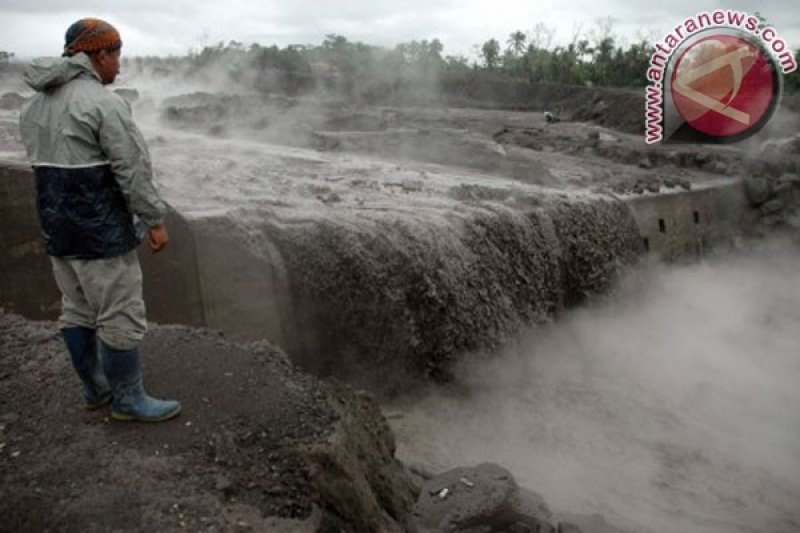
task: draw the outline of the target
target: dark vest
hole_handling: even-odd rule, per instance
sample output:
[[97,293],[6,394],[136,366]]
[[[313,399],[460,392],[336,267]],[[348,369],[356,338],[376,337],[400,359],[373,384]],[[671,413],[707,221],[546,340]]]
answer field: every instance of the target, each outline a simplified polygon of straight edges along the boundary
[[137,247],[141,240],[135,229],[132,216],[122,193],[114,178],[110,165],[73,168],[65,168],[50,166],[35,166],[37,204],[46,250],[49,255],[69,259],[97,259],[114,257],[124,254]]

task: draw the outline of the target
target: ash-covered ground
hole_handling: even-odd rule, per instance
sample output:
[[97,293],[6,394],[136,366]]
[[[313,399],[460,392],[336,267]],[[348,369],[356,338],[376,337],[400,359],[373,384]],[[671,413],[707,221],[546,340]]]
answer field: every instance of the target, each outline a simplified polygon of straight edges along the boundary
[[[441,356],[481,353],[458,366],[452,383],[387,405],[403,459],[431,471],[493,460],[511,469],[521,484],[539,492],[560,512],[604,515],[611,524],[634,531],[798,531],[799,425],[795,411],[797,366],[793,255],[761,250],[759,258],[741,257],[638,274],[613,298],[515,337],[520,327],[548,321],[573,293],[574,300],[615,287],[617,266],[635,256],[629,218],[613,213],[619,196],[667,194],[755,175],[771,180],[800,171],[796,115],[783,108],[763,134],[736,146],[647,146],[639,133],[609,129],[644,122],[642,102],[600,90],[582,91],[527,112],[458,106],[442,98],[423,106],[365,105],[322,94],[300,98],[239,92],[234,89],[131,78],[122,82],[138,91],[126,93],[150,146],[158,186],[168,201],[189,219],[224,216],[235,222],[256,251],[273,232],[285,240],[283,251],[303,243],[302,253],[285,254],[294,267],[313,264],[313,250],[352,250],[359,262],[318,263],[337,267],[336,277],[309,276],[306,292],[331,289],[325,318],[348,334],[365,328],[363,317],[339,316],[344,295],[377,318],[388,309],[381,335],[368,338],[377,366],[392,361],[396,334]],[[63,383],[68,371],[47,325],[32,326],[3,317],[8,340],[3,377],[7,443],[3,450],[5,487],[31,487],[16,493],[13,519],[24,526],[52,494],[64,494],[65,506],[41,517],[44,525],[68,524],[76,516],[90,525],[92,497],[113,509],[127,489],[151,491],[135,504],[156,518],[141,523],[163,531],[187,524],[201,529],[251,527],[271,513],[305,515],[317,496],[291,464],[286,483],[261,482],[263,458],[240,453],[238,438],[272,422],[273,403],[253,395],[245,378],[231,389],[222,377],[212,392],[229,402],[241,392],[258,401],[256,410],[243,417],[237,404],[211,403],[223,429],[202,434],[212,442],[193,443],[189,423],[207,407],[190,403],[181,422],[126,444],[125,456],[159,482],[154,486],[122,483],[125,473],[112,449],[98,455],[103,471],[122,491],[83,490],[78,482],[90,475],[94,444],[120,441],[102,418],[79,413]],[[28,94],[16,83],[0,100],[0,158],[24,160],[16,126],[19,105]],[[556,240],[573,253],[578,272],[566,271],[546,249]],[[530,231],[503,235],[498,227],[516,228],[520,212],[545,211]],[[545,267],[559,280],[574,273],[574,284],[563,290],[536,286]],[[66,449],[78,457],[76,468],[62,462],[52,471],[43,458]],[[321,403],[299,436],[330,426]],[[490,356],[467,333],[511,346]],[[532,240],[544,251],[534,262],[523,252]],[[152,459],[167,443],[180,459]],[[594,211],[573,206],[601,200],[612,207]],[[190,336],[186,331],[156,331],[155,339]],[[25,389],[10,388],[8,380],[25,371]],[[411,325],[395,320],[414,304]],[[564,120],[547,123],[543,110],[552,109]],[[177,507],[162,503],[167,494],[177,494]],[[462,246],[464,235],[473,236],[475,247]],[[238,369],[257,360],[243,354]],[[366,288],[363,294],[349,290],[349,282]],[[158,391],[164,378],[157,374],[152,381]],[[217,341],[199,337],[209,350]],[[68,440],[67,448],[45,437]],[[597,219],[606,224],[596,239]],[[485,301],[499,302],[500,314]]]

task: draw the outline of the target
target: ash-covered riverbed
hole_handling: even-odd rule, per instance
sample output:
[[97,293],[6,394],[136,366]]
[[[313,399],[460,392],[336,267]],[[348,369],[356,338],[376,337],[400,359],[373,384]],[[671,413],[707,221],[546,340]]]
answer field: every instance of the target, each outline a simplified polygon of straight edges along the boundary
[[[214,227],[253,255],[267,257],[294,301],[280,319],[301,324],[286,337],[306,341],[318,327],[309,358],[319,355],[315,370],[326,375],[349,365],[351,379],[381,368],[389,379],[406,358],[416,372],[410,396],[384,406],[399,439],[401,459],[433,472],[492,460],[510,469],[521,485],[537,491],[559,512],[602,515],[610,523],[631,532],[800,531],[800,416],[798,409],[800,286],[794,265],[800,254],[785,244],[689,266],[650,267],[628,276],[619,291],[587,308],[563,309],[608,289],[642,247],[634,222],[618,195],[653,196],[741,176],[746,154],[733,147],[645,147],[642,138],[579,122],[546,123],[541,114],[478,109],[345,107],[339,102],[273,100],[197,93],[162,103],[144,94],[135,109],[151,148],[157,184],[169,203],[196,228]],[[453,382],[426,391],[415,388],[426,382],[421,369],[445,368],[477,344],[507,343],[504,353],[466,358],[456,368]],[[22,160],[14,110],[0,112],[0,150],[3,159]],[[800,168],[789,141],[760,171],[774,181]],[[208,286],[251,272],[219,261],[224,267],[205,271]],[[509,344],[506,337],[557,312],[558,321],[520,334]],[[240,300],[223,304],[247,309]]]
[[774,242],[750,252],[683,266],[649,266],[628,277],[618,291],[596,305],[571,311],[553,324],[526,332],[495,358],[475,357],[461,365],[457,382],[387,404],[384,409],[398,437],[400,459],[426,470],[438,471],[460,465],[492,460],[511,469],[520,484],[540,491],[554,508],[582,514],[600,513],[610,523],[630,531],[719,533],[742,532],[795,532],[800,530],[800,360],[800,271],[800,247],[786,242]]

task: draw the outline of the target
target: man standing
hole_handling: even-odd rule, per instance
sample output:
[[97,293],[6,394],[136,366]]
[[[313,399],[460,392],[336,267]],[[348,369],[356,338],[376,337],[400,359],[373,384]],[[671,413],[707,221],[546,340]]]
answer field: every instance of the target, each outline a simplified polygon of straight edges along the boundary
[[112,417],[119,420],[163,421],[180,413],[180,403],[170,400],[157,400],[147,395],[142,384],[140,360],[137,348],[147,329],[142,291],[142,275],[135,249],[147,233],[152,251],[157,253],[168,244],[168,235],[162,221],[167,209],[153,185],[150,158],[143,138],[132,119],[130,108],[122,98],[103,87],[113,82],[119,71],[121,40],[118,31],[105,21],[89,18],[77,21],[67,30],[63,59],[34,62],[25,73],[26,81],[37,93],[21,111],[21,133],[35,173],[37,205],[47,253],[51,258],[55,278],[62,295],[61,330],[75,369],[81,379],[88,408],[98,408],[112,401]]

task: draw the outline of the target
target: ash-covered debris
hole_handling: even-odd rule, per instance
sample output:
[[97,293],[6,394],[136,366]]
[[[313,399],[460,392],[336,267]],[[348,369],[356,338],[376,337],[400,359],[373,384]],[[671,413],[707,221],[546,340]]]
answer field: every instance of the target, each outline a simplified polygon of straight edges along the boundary
[[[713,176],[729,176],[742,160],[743,154],[721,148],[699,149],[695,147],[647,146],[642,139],[594,127],[588,129],[585,125],[563,124],[548,128],[535,126],[524,127],[507,125],[494,132],[493,139],[501,145],[521,147],[539,152],[557,152],[583,159],[600,159],[630,167],[624,170],[625,182],[640,180],[643,174],[657,173],[661,177],[672,179],[681,179],[687,171],[694,171]],[[621,192],[610,179],[607,184],[616,192]],[[642,184],[642,191],[649,190],[646,184]],[[625,192],[639,192],[633,189]]]
[[322,382],[293,368],[286,355],[265,341],[245,346],[227,342],[218,333],[176,326],[151,328],[142,347],[148,390],[173,392],[185,406],[181,417],[157,427],[109,422],[108,411],[84,411],[79,382],[72,369],[55,323],[30,321],[0,312],[0,454],[2,531],[91,531],[102,521],[103,527],[120,531],[239,531],[316,531],[335,526],[337,531],[404,531],[417,490],[394,455],[394,436],[373,401],[343,385]]
[[494,463],[483,463],[473,467],[459,467],[425,479],[413,510],[420,533],[441,533],[466,531],[485,532],[506,531],[518,533],[626,533],[608,524],[601,515],[562,515],[551,510],[541,495],[518,486],[511,472]]
[[563,275],[561,290],[566,306],[583,303],[593,296],[601,294],[614,286],[627,265],[632,265],[643,251],[636,222],[628,208],[622,203],[607,201],[588,203],[563,203],[558,206],[557,214],[552,217],[556,234],[562,251],[560,262]]
[[162,119],[176,126],[199,126],[218,121],[225,120],[242,115],[244,111],[243,103],[241,97],[237,95],[219,94],[220,95],[198,92],[196,93],[168,98],[162,103]]
[[556,526],[553,522],[553,514],[540,495],[520,489],[509,471],[494,463],[485,463],[472,467],[455,468],[424,481],[413,511],[419,522],[421,533],[469,531],[510,531],[546,533],[556,533]]
[[634,194],[639,195],[646,193],[657,194],[666,190],[683,190],[688,191],[692,189],[692,184],[690,180],[684,176],[660,178],[651,175],[633,180],[626,180],[619,181],[611,187],[611,190],[617,194],[626,195]]
[[757,215],[762,231],[771,230],[791,231],[796,232],[800,227],[800,175],[793,173],[786,173],[776,176],[767,172],[761,172],[756,168],[751,168],[752,174],[745,177],[744,182],[745,194],[750,205],[757,210]]

